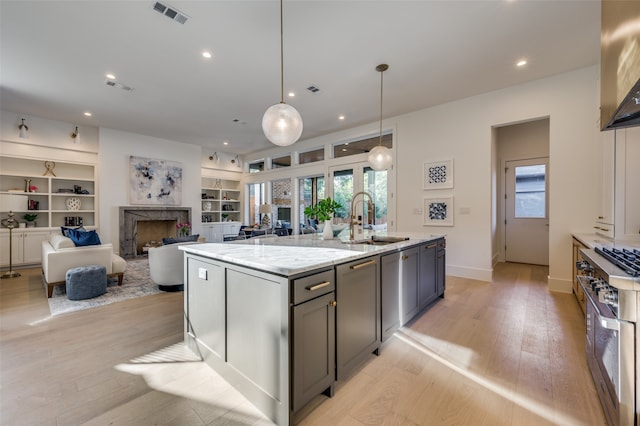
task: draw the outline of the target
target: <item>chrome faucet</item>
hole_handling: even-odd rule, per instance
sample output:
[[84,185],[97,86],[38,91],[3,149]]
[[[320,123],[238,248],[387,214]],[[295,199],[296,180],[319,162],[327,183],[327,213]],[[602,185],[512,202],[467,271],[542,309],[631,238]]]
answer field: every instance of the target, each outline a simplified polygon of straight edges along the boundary
[[356,198],[362,194],[362,201],[364,204],[364,197],[365,195],[369,197],[368,205],[368,222],[373,225],[375,220],[375,204],[373,198],[370,193],[365,191],[361,191],[354,194],[351,201],[350,224],[350,240],[355,240],[354,229],[355,225],[358,224],[355,213],[356,205]]

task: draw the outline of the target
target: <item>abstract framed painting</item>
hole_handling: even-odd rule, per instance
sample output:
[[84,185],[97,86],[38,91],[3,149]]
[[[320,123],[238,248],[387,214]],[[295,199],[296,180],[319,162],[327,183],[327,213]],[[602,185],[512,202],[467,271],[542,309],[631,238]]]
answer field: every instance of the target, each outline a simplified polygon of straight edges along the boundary
[[423,210],[424,218],[424,226],[453,226],[454,209],[453,204],[453,196],[449,196],[447,197],[443,197],[425,198]]
[[130,174],[129,179],[130,191],[130,204],[135,205],[180,205],[182,193],[182,167],[181,163],[171,161],[154,159],[134,156],[130,156]]
[[423,190],[453,188],[454,184],[454,178],[453,159],[445,160],[433,162],[425,162],[423,165]]

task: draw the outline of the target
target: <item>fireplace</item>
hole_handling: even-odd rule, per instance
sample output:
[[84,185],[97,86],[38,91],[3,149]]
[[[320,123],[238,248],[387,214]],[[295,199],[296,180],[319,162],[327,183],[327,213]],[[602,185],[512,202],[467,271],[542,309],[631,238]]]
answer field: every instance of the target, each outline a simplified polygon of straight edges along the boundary
[[[180,223],[191,222],[191,208],[187,207],[119,207],[119,224],[120,228],[119,239],[120,255],[125,258],[132,258],[143,252],[142,247],[151,240],[161,241],[162,237],[170,237],[175,236],[175,224]],[[160,234],[167,232],[164,236]]]

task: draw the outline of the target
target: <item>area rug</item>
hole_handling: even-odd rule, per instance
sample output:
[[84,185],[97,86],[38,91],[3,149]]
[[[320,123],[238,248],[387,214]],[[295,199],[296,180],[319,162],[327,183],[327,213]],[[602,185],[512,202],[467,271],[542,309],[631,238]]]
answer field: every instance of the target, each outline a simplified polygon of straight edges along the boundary
[[54,288],[53,296],[48,299],[50,310],[53,316],[96,307],[130,299],[161,293],[157,285],[150,280],[148,259],[128,260],[127,263],[122,286],[118,286],[116,277],[108,279],[107,288],[107,293],[101,296],[91,299],[75,301],[69,300],[66,295],[65,286],[58,286]]

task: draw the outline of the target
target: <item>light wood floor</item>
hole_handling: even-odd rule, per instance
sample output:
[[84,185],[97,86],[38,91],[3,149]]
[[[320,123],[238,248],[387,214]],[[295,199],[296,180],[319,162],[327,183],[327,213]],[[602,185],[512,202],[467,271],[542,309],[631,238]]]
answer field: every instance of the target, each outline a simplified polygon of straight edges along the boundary
[[[446,297],[384,344],[379,357],[373,357],[348,380],[338,385],[334,398],[318,397],[313,403],[315,409],[299,420],[304,425],[605,425],[604,418],[585,360],[583,326],[580,310],[572,295],[550,293],[544,284],[548,268],[513,264],[498,264],[493,284],[448,277]],[[180,345],[182,338],[182,293],[166,293],[50,318],[47,300],[38,269],[27,269],[20,278],[0,281],[0,393],[0,425],[233,425],[270,423],[236,392]]]

